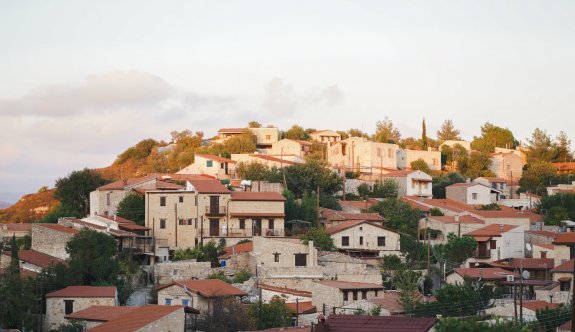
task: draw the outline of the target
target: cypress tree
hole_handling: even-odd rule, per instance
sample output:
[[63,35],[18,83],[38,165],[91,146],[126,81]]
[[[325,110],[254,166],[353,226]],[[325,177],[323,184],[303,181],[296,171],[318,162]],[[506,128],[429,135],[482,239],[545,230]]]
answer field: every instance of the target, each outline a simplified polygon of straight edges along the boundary
[[426,133],[426,127],[425,118],[423,118],[422,127],[422,136],[421,141],[422,139],[422,148],[427,150],[428,144]]

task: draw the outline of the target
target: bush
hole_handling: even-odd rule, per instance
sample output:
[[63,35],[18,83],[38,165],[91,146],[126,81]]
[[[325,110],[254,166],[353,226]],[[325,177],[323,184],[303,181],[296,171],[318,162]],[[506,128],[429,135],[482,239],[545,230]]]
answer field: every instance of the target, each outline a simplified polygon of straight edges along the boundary
[[223,271],[219,271],[211,274],[206,278],[209,279],[219,279],[229,284],[233,283],[231,282],[233,281],[226,276],[225,275]]
[[241,270],[235,275],[232,281],[232,283],[243,283],[251,278],[252,275],[251,272],[250,272],[246,270]]

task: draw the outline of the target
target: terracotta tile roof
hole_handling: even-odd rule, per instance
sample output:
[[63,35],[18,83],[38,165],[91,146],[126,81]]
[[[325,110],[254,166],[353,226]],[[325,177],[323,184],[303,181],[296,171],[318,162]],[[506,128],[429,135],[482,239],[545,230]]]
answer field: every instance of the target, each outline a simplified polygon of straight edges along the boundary
[[533,246],[537,246],[550,250],[554,250],[555,248],[556,247],[552,244],[547,244],[540,243],[536,244],[533,244]]
[[119,223],[130,223],[135,224],[135,222],[131,220],[127,219],[124,218],[116,215],[112,216],[108,215],[104,215],[98,214],[97,216]]
[[485,263],[491,266],[504,268],[505,269],[517,269],[540,270],[551,270],[554,266],[554,259],[536,258],[510,258],[508,259]]
[[298,314],[310,314],[315,313],[317,312],[316,308],[312,303],[311,301],[306,301],[304,302],[299,302],[299,303],[296,308],[296,304],[295,302],[291,303],[286,303],[287,306],[291,311],[296,312],[296,309]]
[[562,172],[571,171],[575,170],[575,162],[559,162],[557,163],[552,163],[555,168],[556,168],[558,172]]
[[83,310],[78,311],[69,315],[66,315],[65,318],[70,319],[78,319],[92,321],[97,321],[106,322],[112,320],[128,313],[139,308],[140,307],[128,306],[101,306],[95,305]]
[[[51,256],[44,253],[33,250],[19,250],[18,255],[20,260],[33,265],[43,268],[47,268],[53,265],[61,264],[65,264],[65,261],[56,257]],[[11,252],[6,251],[2,254],[6,256],[11,256]]]
[[569,232],[565,233],[562,233],[554,239],[553,244],[575,244],[575,232]]
[[195,154],[195,157],[198,157],[206,159],[215,161],[221,163],[235,163],[237,162],[233,160],[215,155],[209,154]]
[[464,236],[470,236],[475,237],[477,236],[482,237],[480,236],[487,237],[485,236],[491,237],[495,237],[500,236],[504,233],[512,230],[518,227],[514,225],[496,224],[492,224],[481,228],[464,234]]
[[531,193],[526,193],[524,194],[528,197],[531,197],[537,199],[541,199],[542,197],[542,196]]
[[344,220],[357,220],[378,221],[384,221],[384,218],[382,217],[377,213],[348,213],[339,211],[335,211],[335,215],[339,216]]
[[555,303],[551,303],[544,301],[536,300],[534,301],[523,301],[523,307],[525,308],[533,311],[542,310],[546,308],[553,309],[559,306]]
[[0,224],[0,230],[8,231],[13,232],[22,232],[31,231],[32,224],[30,223],[3,223],[5,224]]
[[286,140],[291,141],[297,143],[301,145],[311,146],[312,144],[310,142],[301,140],[285,139]]
[[218,133],[242,133],[246,128],[222,128],[218,130]]
[[431,208],[417,201],[418,199],[419,201],[420,197],[407,196],[403,196],[399,199],[404,202],[408,204],[413,208],[419,209],[420,211],[425,212],[429,212]]
[[428,219],[434,221],[436,221],[442,223],[453,223],[458,224],[456,223],[469,224],[483,224],[486,222],[482,220],[469,215],[463,215],[459,217],[458,221],[456,220],[456,216],[429,216]]
[[[400,314],[405,313],[405,308],[401,301],[400,291],[396,290],[383,290],[383,297],[373,298],[367,300],[370,302],[381,306],[381,308],[390,312],[390,314]],[[423,302],[427,299],[418,291],[414,291],[413,295],[413,299],[418,302]],[[434,302],[436,298],[431,297],[429,302]]]
[[292,165],[296,164],[296,163],[292,161],[274,157],[273,156],[258,154],[252,154],[249,156],[265,160],[281,163],[288,165]]
[[126,187],[134,185],[139,183],[146,182],[152,180],[156,178],[156,175],[146,175],[148,176],[139,177],[135,178],[123,179],[112,182],[102,186],[98,187],[97,190],[124,190]]
[[177,286],[184,288],[192,292],[197,293],[207,298],[219,297],[236,296],[246,296],[247,293],[225,282],[218,279],[205,279],[203,280],[196,280],[182,281],[174,283],[159,287],[158,291],[162,289],[176,285]]
[[329,234],[334,234],[339,232],[365,223],[385,230],[391,232],[396,233],[396,232],[390,229],[381,226],[372,222],[365,220],[350,220],[331,227],[326,228],[326,232]]
[[[33,278],[37,277],[38,274],[37,273],[26,269],[20,268],[20,277],[21,279],[26,278]],[[7,272],[7,269],[3,268],[0,268],[0,275],[2,275]]]
[[[141,177],[118,180],[114,182],[98,187],[97,190],[125,190],[130,187],[133,187],[152,180],[156,180],[155,186],[160,186],[156,189],[178,189],[182,187],[175,184],[167,182],[170,181],[179,181],[202,180],[210,180],[215,178],[211,176],[203,174],[199,175],[195,174],[181,174],[159,173],[154,173]],[[135,190],[140,192],[152,189],[144,188],[136,188]]]
[[403,332],[425,332],[430,331],[432,327],[436,324],[438,318],[432,317],[413,317],[391,316],[378,316],[356,315],[329,315],[326,322],[330,332],[350,332],[354,331],[371,332],[377,332],[384,331],[381,327],[385,327],[385,331]]
[[258,286],[259,288],[271,291],[280,293],[293,295],[307,297],[311,297],[312,293],[310,292],[287,288],[283,287],[278,287],[259,283]]
[[573,273],[574,263],[574,261],[575,260],[571,259],[567,261],[566,262],[555,267],[550,271],[551,273],[564,272],[569,273]]
[[84,227],[96,230],[110,234],[114,236],[123,237],[135,237],[138,236],[134,233],[128,232],[127,231],[112,229],[114,228],[107,229],[107,227],[84,221],[84,220],[68,218],[67,221],[81,226]]
[[134,224],[128,223],[122,223],[118,224],[118,226],[120,229],[130,231],[147,230],[151,230],[151,228],[150,228],[133,223]]
[[80,297],[95,298],[99,297],[108,298],[114,298],[117,296],[117,292],[116,287],[104,286],[68,286],[68,287],[46,294],[46,297]]
[[223,185],[222,185],[220,181],[216,180],[190,180],[190,182],[198,193],[224,194],[227,194],[231,192]]
[[469,183],[465,182],[463,183],[455,183],[446,187],[446,188],[455,187],[466,187],[479,186],[488,187],[484,185],[479,183]]
[[552,231],[538,230],[526,230],[525,233],[527,233],[552,238],[554,239],[558,237],[561,233],[551,232]]
[[497,177],[480,177],[481,179],[485,179],[491,183],[510,183],[510,181],[506,179]]
[[558,331],[571,331],[572,324],[572,320],[570,320],[566,322],[559,327]]
[[480,278],[483,280],[506,280],[506,275],[512,275],[519,278],[519,274],[496,267],[494,268],[458,268],[454,269],[451,273],[456,273],[465,278],[476,279]]
[[253,243],[254,242],[251,241],[247,242],[243,242],[245,243],[238,244],[231,246],[226,247],[223,249],[225,253],[219,256],[220,259],[226,259],[231,257],[235,254],[236,255],[244,253],[253,251]]
[[330,287],[337,288],[343,290],[352,290],[373,289],[382,290],[385,288],[380,285],[372,283],[354,282],[345,281],[327,280],[323,280],[321,281],[315,281],[315,283]]
[[231,192],[231,200],[236,201],[284,201],[287,199],[283,195],[277,192],[251,192],[239,191],[237,192]]
[[181,319],[184,320],[183,306],[146,305],[130,311],[93,328],[86,331],[91,332],[106,332],[110,331],[119,332],[133,332],[138,331],[142,328],[162,318],[179,310],[182,310],[182,315]]
[[366,208],[366,204],[368,209],[373,206],[379,203],[379,201],[378,200],[373,198],[369,198],[367,202],[367,205],[364,200],[360,201],[346,201],[338,200],[338,204],[343,207],[345,206],[357,208],[361,210],[365,210]]
[[59,224],[38,224],[39,226],[50,229],[54,231],[63,232],[61,233],[66,233],[74,235],[79,233],[80,232],[76,229],[69,227],[64,226]]

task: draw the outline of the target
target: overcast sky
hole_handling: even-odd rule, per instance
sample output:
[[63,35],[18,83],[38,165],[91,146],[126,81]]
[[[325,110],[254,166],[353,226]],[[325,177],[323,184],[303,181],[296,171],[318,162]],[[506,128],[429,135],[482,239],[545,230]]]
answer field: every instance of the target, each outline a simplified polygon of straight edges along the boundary
[[78,168],[108,166],[120,152],[144,138],[168,139],[171,130],[202,130],[210,137],[221,127],[245,125],[251,119],[286,129],[296,122],[304,127],[340,129],[357,128],[373,133],[376,121],[389,117],[405,136],[419,136],[422,117],[427,119],[428,134],[434,134],[444,119],[452,119],[465,138],[471,139],[486,120],[511,129],[518,140],[525,140],[537,126],[555,136],[561,129],[574,139],[575,19],[575,1],[429,1],[307,1],[142,1],[0,1],[0,192],[31,192]]

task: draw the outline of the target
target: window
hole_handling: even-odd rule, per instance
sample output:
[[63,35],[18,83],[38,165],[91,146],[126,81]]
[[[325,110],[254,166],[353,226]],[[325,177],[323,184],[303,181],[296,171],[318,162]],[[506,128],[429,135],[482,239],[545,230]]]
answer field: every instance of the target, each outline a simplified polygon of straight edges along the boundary
[[207,160],[206,163],[206,167],[211,168],[213,165],[213,161],[211,160]]
[[378,290],[375,290],[375,292],[374,297],[378,297]]
[[472,198],[473,200],[477,200],[478,198],[478,194],[476,193],[472,193]]
[[367,300],[367,291],[362,291],[362,300]]
[[166,227],[166,219],[160,219],[160,229],[165,229]]
[[160,206],[166,206],[166,198],[167,197],[164,196],[160,197]]
[[279,259],[280,253],[277,252],[273,254],[274,256],[274,262],[279,262]]
[[111,193],[107,193],[106,196],[106,202],[107,206],[110,206],[111,197]]
[[359,244],[362,245],[363,245],[363,236],[360,236],[359,239]]
[[497,247],[497,241],[495,240],[490,240],[490,249],[496,249]]
[[185,225],[186,223],[185,219],[181,218],[178,219],[178,224],[181,225]]
[[222,169],[226,168],[224,167],[224,163],[221,163],[220,166],[221,170]]
[[265,139],[267,140],[271,140],[271,135],[265,135]]
[[65,313],[66,315],[74,313],[73,312],[73,308],[74,300],[64,300]]
[[362,231],[363,229],[363,227],[359,227],[359,230]]
[[353,291],[353,300],[356,301],[358,300],[358,293],[357,291]]
[[570,280],[566,280],[564,281],[560,281],[560,291],[570,291]]
[[341,241],[341,245],[344,246],[349,246],[349,236],[342,236]]
[[384,237],[377,237],[377,240],[378,246],[382,246],[382,247],[386,245],[385,240],[387,239]]
[[172,300],[168,298],[166,298],[165,301],[165,305],[171,305]]
[[240,219],[239,222],[239,228],[241,229],[245,229],[245,219]]
[[182,299],[182,305],[185,306],[189,306],[189,300],[187,299]]
[[274,219],[269,219],[268,222],[268,229],[274,229]]
[[172,271],[172,275],[175,276],[179,275],[178,274],[178,270],[176,269],[175,269]]
[[295,265],[296,267],[301,266],[307,266],[307,254],[303,253],[297,253],[299,254],[294,254],[295,258]]
[[179,203],[183,203],[184,201],[184,197],[183,196],[179,196]]
[[547,254],[545,251],[541,251],[543,252],[540,252],[541,258],[543,259],[547,258],[547,257],[546,253]]
[[344,301],[348,301],[349,299],[348,291],[343,291],[343,299]]
[[193,225],[193,218],[188,218],[187,221],[187,225]]

